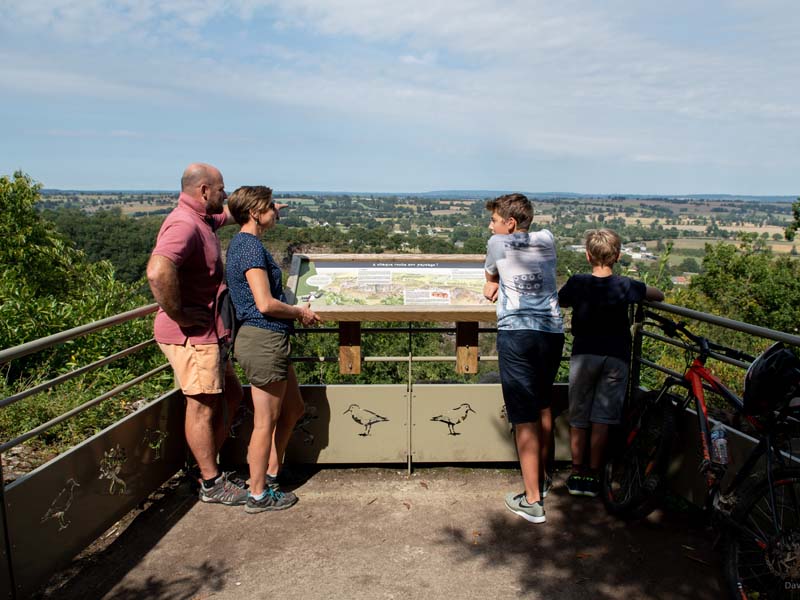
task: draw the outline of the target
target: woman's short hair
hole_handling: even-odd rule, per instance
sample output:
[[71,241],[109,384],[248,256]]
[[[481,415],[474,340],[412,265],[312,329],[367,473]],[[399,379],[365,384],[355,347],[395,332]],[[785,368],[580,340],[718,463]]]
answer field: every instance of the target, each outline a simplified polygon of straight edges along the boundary
[[621,237],[614,231],[607,228],[588,230],[585,235],[585,240],[586,250],[593,266],[612,266],[617,262],[621,249]]
[[228,207],[235,220],[239,225],[243,225],[249,221],[252,212],[260,213],[265,211],[273,205],[272,189],[266,186],[243,186],[236,189],[228,198]]
[[533,206],[529,199],[524,195],[520,193],[514,193],[501,196],[486,202],[486,209],[497,214],[504,219],[513,218],[517,221],[517,229],[524,230],[528,230],[533,220],[534,213]]

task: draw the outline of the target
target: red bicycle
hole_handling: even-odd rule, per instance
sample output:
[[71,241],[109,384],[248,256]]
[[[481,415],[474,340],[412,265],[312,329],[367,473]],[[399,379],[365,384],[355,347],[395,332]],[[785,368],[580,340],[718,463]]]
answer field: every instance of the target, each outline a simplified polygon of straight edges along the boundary
[[[791,452],[791,440],[798,437],[800,429],[795,402],[800,394],[800,361],[790,349],[776,343],[756,359],[737,350],[714,343],[689,331],[684,323],[677,323],[646,310],[646,323],[659,326],[669,338],[678,338],[692,356],[682,377],[668,376],[659,391],[647,393],[629,412],[624,423],[622,447],[612,454],[604,469],[602,487],[604,504],[610,513],[628,519],[643,518],[655,508],[663,494],[675,434],[677,413],[691,406],[697,413],[702,460],[700,467],[707,488],[706,505],[712,524],[722,532],[725,575],[732,598],[800,598],[800,469]],[[732,409],[753,426],[758,442],[725,489],[720,486],[728,465],[713,453],[705,394],[706,388],[722,397]],[[744,399],[739,398],[705,367],[708,358],[721,356],[751,363],[746,377]]]

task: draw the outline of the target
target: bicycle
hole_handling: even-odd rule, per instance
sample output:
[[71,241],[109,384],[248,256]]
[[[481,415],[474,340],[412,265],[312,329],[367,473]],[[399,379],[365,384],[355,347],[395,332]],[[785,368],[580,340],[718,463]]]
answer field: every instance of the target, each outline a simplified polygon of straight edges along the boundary
[[[798,409],[791,400],[800,393],[800,359],[777,343],[756,358],[693,334],[683,322],[676,323],[651,311],[645,311],[645,322],[660,327],[668,337],[688,340],[679,344],[692,353],[682,377],[668,376],[659,390],[645,394],[642,401],[631,407],[624,420],[622,448],[611,455],[602,471],[602,500],[610,513],[628,519],[642,518],[655,509],[663,492],[675,434],[677,413],[691,406],[696,410],[702,456],[700,467],[707,489],[705,510],[722,533],[724,575],[731,596],[738,599],[800,597],[800,469],[791,452],[791,439],[798,436],[800,421],[795,419]],[[728,465],[714,458],[705,395],[706,388],[721,396],[733,410],[752,425],[758,442],[725,488],[720,487]],[[744,400],[732,392],[705,366],[708,358],[721,356],[752,363],[746,377]],[[756,471],[762,458],[767,463],[763,475]],[[683,395],[672,392],[683,387]]]

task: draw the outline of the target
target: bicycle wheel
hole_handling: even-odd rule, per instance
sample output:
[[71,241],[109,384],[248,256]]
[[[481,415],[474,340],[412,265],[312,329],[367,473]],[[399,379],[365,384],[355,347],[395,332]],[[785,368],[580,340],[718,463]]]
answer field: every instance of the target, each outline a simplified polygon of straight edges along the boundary
[[655,509],[662,496],[675,428],[675,409],[668,396],[656,404],[657,391],[646,395],[626,420],[622,432],[625,437],[621,446],[606,463],[602,476],[602,497],[608,513],[627,519],[643,518]]
[[774,496],[774,512],[772,506],[769,482],[765,478],[741,494],[731,515],[733,521],[736,525],[728,528],[724,540],[724,564],[726,579],[732,596],[739,599],[756,598],[760,600],[778,598],[800,598],[800,469],[790,468],[773,471],[771,492]]

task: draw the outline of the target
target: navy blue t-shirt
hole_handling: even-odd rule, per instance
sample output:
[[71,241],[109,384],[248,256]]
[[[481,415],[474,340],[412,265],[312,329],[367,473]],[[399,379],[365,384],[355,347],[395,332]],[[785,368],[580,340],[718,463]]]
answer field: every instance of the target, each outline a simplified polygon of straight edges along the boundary
[[242,326],[248,325],[285,333],[293,333],[293,320],[279,319],[263,314],[257,309],[253,294],[245,275],[249,269],[257,268],[266,270],[272,297],[286,303],[286,298],[283,290],[281,270],[271,255],[256,236],[240,231],[232,240],[226,253],[226,280],[236,312],[237,318]]
[[573,355],[589,354],[618,357],[628,362],[631,352],[631,339],[627,305],[639,302],[645,298],[647,288],[644,283],[622,276],[596,277],[590,274],[578,274],[571,276],[559,292],[559,302],[562,307],[572,307]]

